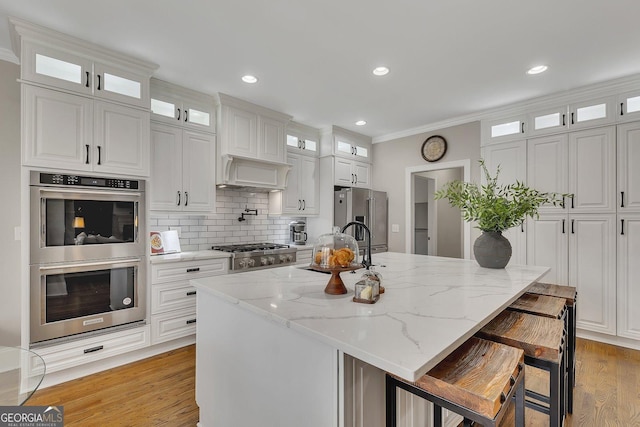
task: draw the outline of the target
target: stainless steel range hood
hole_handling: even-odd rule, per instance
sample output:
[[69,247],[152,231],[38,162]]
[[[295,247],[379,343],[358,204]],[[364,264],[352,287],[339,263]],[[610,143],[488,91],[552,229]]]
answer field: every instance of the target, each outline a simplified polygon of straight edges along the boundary
[[232,155],[221,155],[216,181],[218,188],[228,188],[256,192],[266,192],[285,189],[291,165],[284,163],[261,160]]

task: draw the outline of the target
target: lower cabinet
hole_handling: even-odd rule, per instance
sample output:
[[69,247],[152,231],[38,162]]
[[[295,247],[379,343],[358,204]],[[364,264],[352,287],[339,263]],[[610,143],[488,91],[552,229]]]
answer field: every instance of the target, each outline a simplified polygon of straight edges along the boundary
[[298,248],[296,255],[296,263],[299,264],[311,264],[313,248],[309,247],[310,248]]
[[46,367],[46,372],[50,373],[111,357],[146,347],[150,345],[150,325],[142,326],[111,333],[96,335],[81,340],[73,341],[53,346],[32,348],[35,352],[44,359]]
[[[344,417],[344,427],[384,427],[386,414],[385,397],[385,372],[373,366],[345,354],[344,359],[344,392],[345,396]],[[397,427],[419,427],[432,426],[432,404],[423,399],[398,388],[396,392],[397,412]],[[462,417],[443,408],[443,426],[448,427],[454,427],[461,423]]]
[[[632,214],[619,214],[617,219],[617,327],[619,336],[632,339],[640,340],[640,302],[640,213]],[[581,297],[579,304],[582,304]]]
[[229,263],[229,258],[220,258],[192,261],[181,261],[153,264],[151,268],[152,273],[151,294],[151,343],[156,344],[195,334],[196,330],[196,289],[189,284],[189,280],[193,279],[220,275],[228,273]]

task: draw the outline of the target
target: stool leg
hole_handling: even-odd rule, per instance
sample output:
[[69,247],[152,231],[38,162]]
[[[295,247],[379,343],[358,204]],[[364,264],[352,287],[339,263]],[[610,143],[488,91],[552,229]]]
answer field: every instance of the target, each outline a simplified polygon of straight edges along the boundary
[[553,364],[550,369],[550,391],[549,395],[550,423],[550,427],[561,427],[561,415],[560,411],[561,397],[561,375],[560,368],[562,364]]
[[[525,382],[523,377],[517,386],[515,394],[515,427],[525,427]],[[524,366],[523,371],[520,375],[524,375]]]
[[433,426],[436,427],[442,427],[442,407],[434,403],[433,406]]
[[385,395],[386,405],[386,427],[396,427],[396,388],[395,381],[387,374],[386,379]]
[[568,391],[567,389],[568,399],[567,412],[571,414],[573,413],[573,393],[575,385],[575,357],[576,335],[576,318],[575,301],[574,303],[569,311],[569,328],[568,363]]
[[465,418],[463,420],[463,427],[472,427],[473,423],[472,420]]

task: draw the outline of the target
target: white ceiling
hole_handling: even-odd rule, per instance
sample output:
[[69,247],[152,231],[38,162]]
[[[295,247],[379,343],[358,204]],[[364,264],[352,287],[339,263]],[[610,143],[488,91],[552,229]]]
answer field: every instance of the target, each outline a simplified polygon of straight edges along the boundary
[[[223,92],[294,116],[295,121],[321,128],[333,124],[381,139],[391,134],[513,103],[610,79],[640,73],[640,0],[540,0],[525,2],[510,0],[407,0],[385,1],[357,0],[110,0],[101,2],[73,0],[0,0],[0,14],[20,18],[159,64],[156,77],[207,93]],[[536,64],[548,64],[548,72],[528,77],[526,70]],[[387,65],[392,72],[385,77],[374,77],[370,71],[378,65]],[[261,80],[253,86],[239,81],[243,74],[254,74]],[[353,124],[359,118],[369,122],[361,128]],[[9,39],[0,33],[0,43]],[[2,21],[0,31],[7,26]]]

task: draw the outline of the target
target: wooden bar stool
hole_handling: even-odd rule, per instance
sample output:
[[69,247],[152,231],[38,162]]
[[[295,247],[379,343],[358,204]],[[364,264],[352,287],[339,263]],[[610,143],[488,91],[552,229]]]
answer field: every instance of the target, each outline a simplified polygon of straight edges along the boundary
[[575,385],[575,371],[576,333],[577,292],[576,287],[538,282],[536,282],[526,291],[530,293],[550,296],[564,299],[567,307],[568,329],[568,349],[567,353],[568,361],[567,365],[568,373],[568,412],[572,414],[573,404],[573,392]]
[[464,416],[464,427],[471,426],[473,421],[484,426],[497,426],[504,416],[512,398],[516,400],[515,411],[515,427],[524,427],[524,354],[523,350],[483,339],[472,337],[454,351],[429,372],[418,379],[415,383],[406,381],[390,374],[386,374],[386,427],[396,427],[396,388],[401,388],[434,404],[434,426],[442,427],[442,407]]
[[[564,324],[565,335],[569,335],[569,329],[566,300],[560,298],[532,293],[525,293],[509,306],[508,309],[530,314],[563,320]],[[565,362],[565,371],[561,378],[561,413],[572,413],[569,409],[569,388],[570,390],[568,367],[568,358]],[[539,395],[535,396],[539,399],[545,400],[545,396]],[[533,396],[534,392],[527,390],[528,395]]]
[[545,317],[509,310],[505,310],[477,333],[479,337],[523,349],[525,364],[547,371],[550,375],[549,394],[546,396],[527,390],[526,394],[549,405],[548,407],[530,400],[525,401],[526,406],[549,415],[551,427],[560,427],[564,416],[563,409],[563,377],[565,373],[565,326],[562,320]]

